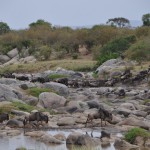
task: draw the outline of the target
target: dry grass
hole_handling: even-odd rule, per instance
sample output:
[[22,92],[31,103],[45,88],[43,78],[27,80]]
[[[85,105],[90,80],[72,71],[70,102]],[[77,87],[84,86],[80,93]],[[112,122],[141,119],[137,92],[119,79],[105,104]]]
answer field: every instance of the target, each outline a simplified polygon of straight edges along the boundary
[[61,67],[65,69],[79,71],[91,70],[95,65],[96,63],[96,61],[89,60],[85,60],[80,59],[76,60],[59,60],[47,61],[43,61],[30,64],[20,64],[5,66],[3,69],[2,67],[0,71],[1,73],[4,72],[23,72],[21,73],[27,72],[25,73],[30,72],[28,73],[35,72],[41,72],[47,70],[54,70],[59,67]]

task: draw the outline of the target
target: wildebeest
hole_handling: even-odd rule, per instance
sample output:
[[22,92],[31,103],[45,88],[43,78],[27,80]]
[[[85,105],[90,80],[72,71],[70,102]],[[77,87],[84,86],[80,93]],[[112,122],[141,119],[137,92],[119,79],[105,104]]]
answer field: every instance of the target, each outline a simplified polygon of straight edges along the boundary
[[67,86],[68,86],[68,78],[59,78],[55,80],[55,82],[63,84]]
[[106,121],[111,121],[112,119],[112,113],[111,113],[103,108],[101,106],[98,111],[99,112],[97,112],[93,114],[88,114],[87,121],[86,119],[85,128],[87,124],[89,121],[92,123],[93,119],[101,119],[101,127],[102,125],[102,121],[105,121],[105,125],[106,125]]
[[105,121],[105,125],[106,125],[106,121],[109,121],[109,123],[112,119],[113,118],[112,113],[111,113],[105,109],[101,107],[100,107],[98,111],[101,115],[101,124],[102,126],[102,121]]
[[102,130],[101,132],[101,136],[100,139],[103,140],[101,139],[105,137],[110,138],[110,133],[107,132]]
[[0,114],[0,121],[1,123],[6,120],[9,120],[9,115],[7,113],[4,113]]
[[37,121],[38,124],[39,121],[43,122],[41,121],[45,121],[47,124],[49,120],[47,115],[46,115],[41,112],[36,112],[28,116],[25,116],[24,120],[23,121],[24,127],[27,123],[28,121],[30,124],[30,121]]

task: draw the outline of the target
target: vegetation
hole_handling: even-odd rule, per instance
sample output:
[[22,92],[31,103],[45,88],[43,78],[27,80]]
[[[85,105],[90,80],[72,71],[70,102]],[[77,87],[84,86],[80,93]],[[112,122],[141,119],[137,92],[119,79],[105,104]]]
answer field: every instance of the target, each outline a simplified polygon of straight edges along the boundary
[[130,23],[128,19],[121,17],[117,17],[119,18],[113,18],[108,20],[107,23],[107,24],[111,24],[111,26],[124,27],[129,26],[129,22]]
[[6,24],[8,23],[0,22],[0,35],[1,35],[10,31],[10,27]]
[[146,129],[138,128],[134,128],[130,130],[125,134],[125,140],[131,143],[132,144],[133,144],[137,136],[140,136],[144,138],[145,139],[146,138],[150,138],[150,133],[145,130]]
[[150,41],[149,43],[150,37],[147,38],[143,38],[145,39],[140,40],[131,46],[125,53],[126,56],[130,59],[135,60],[139,62],[146,60],[149,61],[150,59]]
[[30,112],[35,109],[34,108],[34,107],[30,105],[24,103],[18,102],[12,102],[12,106],[16,108],[14,109],[22,110],[23,111]]
[[30,96],[31,95],[35,97],[39,97],[39,95],[43,92],[52,92],[56,93],[54,90],[46,88],[40,88],[35,87],[27,89],[27,92]]
[[98,63],[99,65],[106,61],[107,60],[114,58],[115,58],[119,57],[122,53],[130,47],[130,45],[136,41],[136,37],[134,35],[130,35],[130,36],[123,37],[115,39],[109,42],[100,49],[100,55],[98,59]]
[[51,74],[53,75],[49,75],[50,80],[51,79],[55,79],[69,77],[67,75],[59,74]]
[[[80,59],[79,48],[80,45],[84,46],[88,50],[88,54],[92,54],[94,60],[98,61],[97,65],[99,65],[105,61],[112,58],[116,58],[121,55],[125,55],[127,60],[128,59],[136,60],[140,61],[149,60],[149,45],[148,41],[150,40],[149,14],[144,14],[142,18],[143,26],[135,29],[129,28],[129,20],[125,18],[121,17],[116,18],[112,18],[108,20],[107,25],[96,25],[89,29],[88,28],[74,29],[68,27],[64,27],[52,26],[52,24],[44,20],[40,19],[30,24],[28,29],[13,31],[15,30],[10,30],[9,26],[6,23],[0,22],[0,54],[6,54],[14,48],[18,48],[20,56],[28,49],[29,54],[34,56],[40,61],[47,61],[51,60],[50,64],[47,62],[43,62],[31,65],[14,65],[10,67],[3,68],[1,72],[6,71],[24,72],[25,71],[34,72],[38,70],[49,69],[54,69],[58,64],[62,67],[68,69],[79,71],[88,71],[93,69],[93,65],[97,64],[92,62],[86,61],[88,62],[83,64],[78,63]],[[60,59],[66,59],[67,63],[63,61],[60,61]],[[64,62],[59,64],[55,60],[59,60],[59,62]],[[73,62],[67,59],[73,59]],[[146,57],[146,59],[142,59]]]
[[150,13],[146,14],[145,14],[142,16],[143,26],[150,26]]

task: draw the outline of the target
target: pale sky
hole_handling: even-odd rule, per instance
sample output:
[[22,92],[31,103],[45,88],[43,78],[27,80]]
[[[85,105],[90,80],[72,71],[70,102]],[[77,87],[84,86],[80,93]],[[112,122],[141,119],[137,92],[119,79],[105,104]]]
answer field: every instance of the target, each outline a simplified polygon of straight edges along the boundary
[[68,26],[84,26],[100,24],[106,23],[106,22],[109,18],[122,17],[126,18],[130,20],[137,20],[141,21],[142,15],[148,13],[150,13],[150,0],[0,0],[0,21],[5,22],[9,25],[11,29],[23,29],[28,28],[29,23],[35,22],[39,19],[44,19],[44,20],[49,22],[53,25]]

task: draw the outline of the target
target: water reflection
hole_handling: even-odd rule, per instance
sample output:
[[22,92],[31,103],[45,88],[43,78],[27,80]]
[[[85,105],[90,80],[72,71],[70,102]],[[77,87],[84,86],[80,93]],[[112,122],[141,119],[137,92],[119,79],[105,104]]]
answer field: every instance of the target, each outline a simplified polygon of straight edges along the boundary
[[[59,145],[45,144],[41,142],[27,136],[24,136],[23,132],[21,135],[13,137],[10,137],[0,138],[0,150],[16,150],[16,148],[23,147],[27,149],[28,150],[77,150],[75,149],[80,148],[81,150],[81,147],[73,145],[66,145],[66,143]],[[92,150],[115,150],[113,144],[104,144],[92,148]],[[58,132],[62,132],[64,133],[66,137],[72,132],[74,131],[72,130],[68,130],[62,131],[55,130],[51,131],[45,131],[53,135],[57,134]],[[99,137],[100,136],[100,132],[93,132],[93,136],[95,137]],[[82,149],[83,150],[90,150],[90,149],[86,147],[82,147]],[[83,134],[83,130],[77,130],[75,131],[82,132]],[[90,135],[90,132],[89,133]]]

